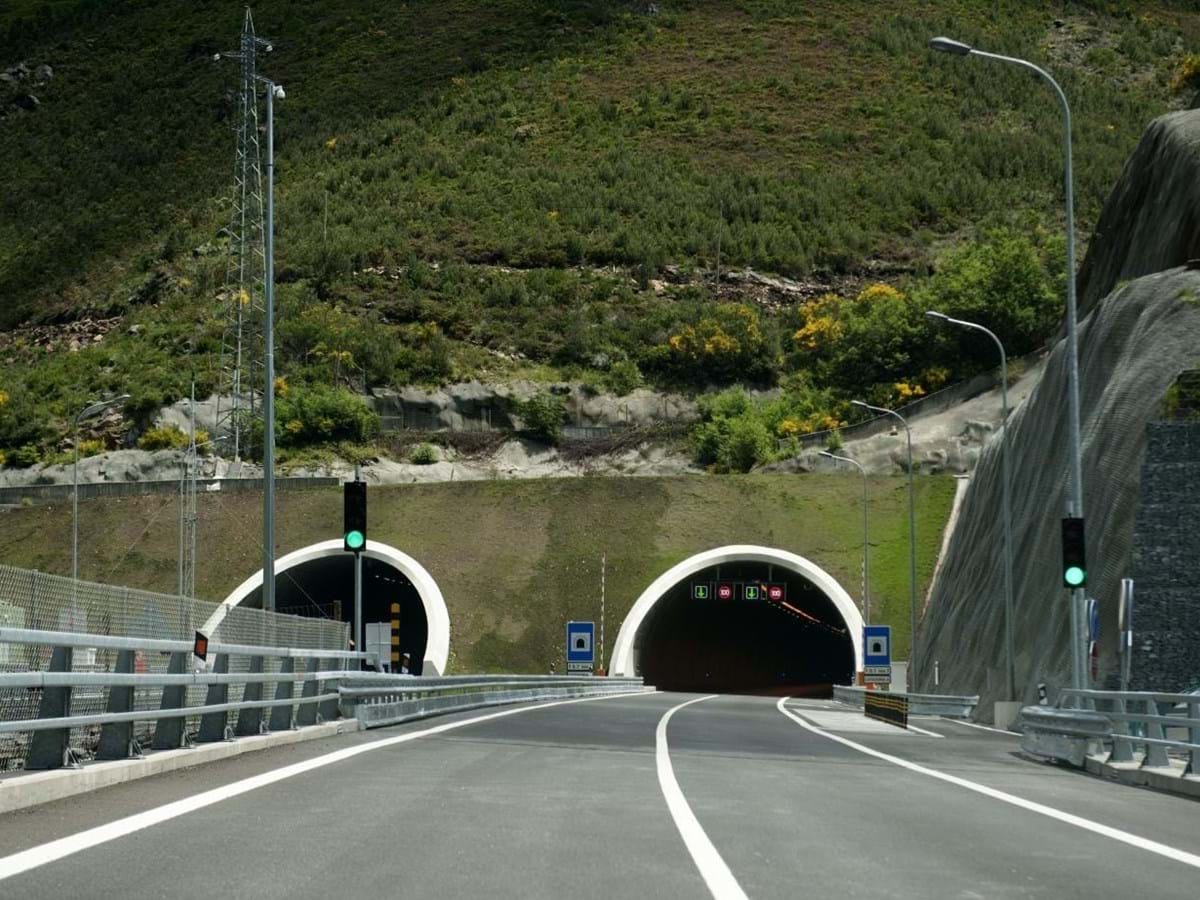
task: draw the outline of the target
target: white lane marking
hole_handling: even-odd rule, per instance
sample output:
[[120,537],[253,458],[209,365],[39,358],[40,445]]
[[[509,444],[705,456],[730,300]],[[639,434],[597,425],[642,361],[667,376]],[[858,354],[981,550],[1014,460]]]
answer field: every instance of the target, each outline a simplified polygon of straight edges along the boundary
[[375,750],[487,721],[521,713],[572,704],[623,697],[653,696],[656,692],[632,692],[557,701],[482,715],[343,749],[225,785],[13,854],[0,859],[0,881],[160,823],[280,781]]
[[911,719],[907,724],[907,729],[910,731],[914,731],[920,734],[936,738],[943,738],[945,735],[924,729],[912,724]]
[[656,732],[656,760],[658,779],[667,804],[681,837],[715,900],[746,900],[746,895],[693,813],[676,780],[670,758],[667,736],[667,725],[674,713],[689,705],[713,698],[718,695],[709,695],[684,702],[668,710],[659,721]]
[[993,727],[958,719],[952,719],[944,716],[940,717],[945,721],[991,732],[1021,737],[1021,733],[1006,729],[1001,729]]
[[874,749],[818,728],[786,708],[784,704],[789,698],[784,696],[777,705],[778,710],[809,731],[864,753],[896,765],[1042,815],[1200,869],[1200,856],[1109,826],[955,776],[944,773]]

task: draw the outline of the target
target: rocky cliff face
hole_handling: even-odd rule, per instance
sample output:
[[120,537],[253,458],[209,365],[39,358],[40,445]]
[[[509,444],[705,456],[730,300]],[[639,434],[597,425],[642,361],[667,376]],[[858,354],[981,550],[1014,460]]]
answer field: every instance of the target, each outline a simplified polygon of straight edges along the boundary
[[1088,313],[1122,281],[1165,270],[1200,257],[1200,109],[1169,114],[1152,122],[1127,164],[1118,183],[1106,203],[1077,279],[1080,315]]
[[[1102,603],[1102,668],[1115,669],[1114,639],[1120,578],[1128,575],[1147,421],[1177,374],[1200,361],[1200,271],[1178,268],[1133,281],[1102,300],[1080,327],[1080,362],[1084,487],[1089,566],[1089,593]],[[1066,345],[1061,341],[1052,351],[1039,385],[1011,418],[1009,437],[1012,454],[1016,670],[1019,699],[1034,702],[1039,680],[1058,687],[1070,680],[1069,607],[1060,580],[1060,524],[1069,490]],[[990,713],[991,701],[1004,699],[1004,625],[1000,442],[992,441],[985,450],[963,503],[917,642],[921,689],[932,689],[933,661],[939,660],[942,692],[981,693],[981,712]]]

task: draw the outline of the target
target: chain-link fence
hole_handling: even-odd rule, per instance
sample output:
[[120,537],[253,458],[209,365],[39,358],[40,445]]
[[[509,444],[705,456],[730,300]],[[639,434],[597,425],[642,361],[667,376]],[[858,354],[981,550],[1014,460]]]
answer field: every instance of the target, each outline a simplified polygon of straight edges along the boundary
[[[86,582],[0,564],[0,627],[61,631],[134,638],[191,641],[198,629],[216,643],[273,646],[301,649],[347,650],[349,623],[233,607],[202,600]],[[47,669],[54,647],[41,645],[0,644],[0,673]],[[0,689],[0,721],[37,718],[41,689]],[[72,654],[73,672],[114,672],[118,651],[99,648],[76,648]],[[77,686],[71,693],[72,715],[104,713],[108,689]],[[0,770],[22,766],[28,742],[28,735],[0,734]],[[170,653],[137,651],[134,664],[136,672],[167,673]],[[99,738],[99,726],[73,730],[70,744],[84,755],[94,751]],[[161,703],[162,688],[148,688],[135,691],[134,709],[157,709]],[[250,657],[232,656],[229,660],[230,674],[249,672]],[[190,706],[202,705],[207,688],[189,686],[185,703]],[[153,734],[154,722],[141,722],[136,725],[136,738],[146,745]],[[263,659],[265,672],[278,671],[282,661],[278,656]],[[229,689],[229,702],[242,701],[243,685],[232,684]],[[317,669],[317,659],[297,660],[297,671]],[[198,729],[198,716],[187,719],[189,732]],[[273,685],[264,685],[263,699],[272,698]]]

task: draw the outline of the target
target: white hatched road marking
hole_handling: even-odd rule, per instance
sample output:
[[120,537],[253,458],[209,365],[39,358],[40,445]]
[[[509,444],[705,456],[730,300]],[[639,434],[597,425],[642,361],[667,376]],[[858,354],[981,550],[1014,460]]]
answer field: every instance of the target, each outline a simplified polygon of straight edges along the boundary
[[[778,710],[809,731],[861,752],[901,767],[966,789],[1003,802],[1080,828],[1200,869],[1200,856],[1109,826],[952,775],[879,751],[819,728],[787,708],[785,704],[789,697],[782,697],[777,704]],[[803,714],[807,717],[811,713],[806,709]]]

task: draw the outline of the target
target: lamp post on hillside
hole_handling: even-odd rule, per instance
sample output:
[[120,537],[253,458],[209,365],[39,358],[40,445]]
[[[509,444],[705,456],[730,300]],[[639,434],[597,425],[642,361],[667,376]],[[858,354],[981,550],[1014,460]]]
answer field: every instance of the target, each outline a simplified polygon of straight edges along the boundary
[[[1067,98],[1061,87],[1050,74],[1038,66],[1025,60],[977,50],[966,44],[944,37],[935,37],[928,43],[932,50],[958,56],[975,56],[1018,66],[1033,72],[1051,85],[1062,108],[1064,127],[1063,138],[1065,165],[1064,173],[1067,241],[1067,262],[1066,326],[1068,353],[1068,417],[1070,448],[1071,499],[1068,505],[1068,515],[1084,518],[1082,478],[1076,294],[1071,111]],[[1072,591],[1070,606],[1072,670],[1072,684],[1077,690],[1085,686],[1083,635],[1082,631],[1084,591],[1081,586]]]
[[866,469],[855,460],[848,457],[839,456],[827,451],[821,451],[819,455],[834,460],[848,463],[858,468],[863,477],[863,574],[862,585],[864,625],[870,624],[869,573],[869,528],[868,505],[868,481]]
[[88,404],[75,416],[73,426],[73,457],[72,530],[72,595],[73,605],[77,593],[78,573],[79,509],[78,505],[79,469],[79,426],[81,421],[90,418],[111,407],[129,399],[128,393],[113,398]]
[[266,86],[267,133],[266,223],[264,231],[265,280],[264,301],[264,361],[265,377],[263,410],[264,416],[263,471],[264,484],[263,503],[264,507],[263,580],[262,605],[264,610],[274,611],[275,607],[275,501],[274,465],[275,447],[274,385],[275,379],[273,334],[274,302],[274,133],[273,121],[274,99],[285,99],[284,88],[269,79],[257,76]]
[[1000,353],[1002,382],[1002,418],[1001,453],[1002,475],[1002,503],[1004,554],[1005,630],[1007,700],[1016,702],[1014,644],[1014,616],[1013,553],[1011,510],[1011,484],[1008,431],[1009,409],[1007,391],[1008,386],[1007,357],[1003,344],[996,334],[989,329],[976,323],[953,318],[936,311],[928,311],[924,314],[931,320],[985,333],[995,344]]
[[909,690],[915,689],[916,683],[917,594],[915,531],[914,468],[911,429],[906,419],[894,410],[871,405],[863,401],[854,400],[851,404],[874,412],[892,416],[900,421],[906,431],[907,455],[910,557],[909,562],[910,598],[910,644],[908,678]]

